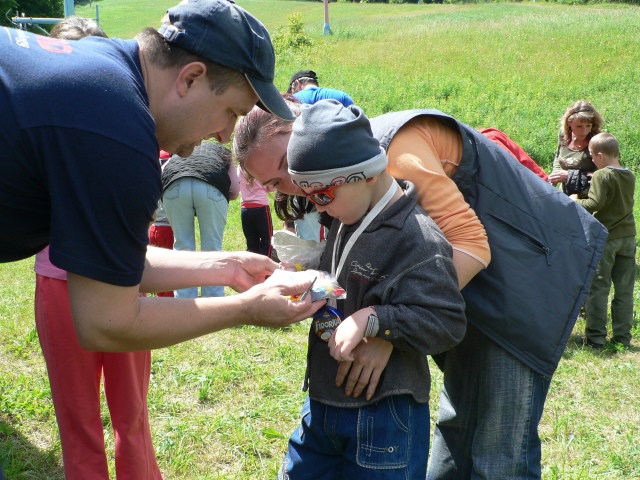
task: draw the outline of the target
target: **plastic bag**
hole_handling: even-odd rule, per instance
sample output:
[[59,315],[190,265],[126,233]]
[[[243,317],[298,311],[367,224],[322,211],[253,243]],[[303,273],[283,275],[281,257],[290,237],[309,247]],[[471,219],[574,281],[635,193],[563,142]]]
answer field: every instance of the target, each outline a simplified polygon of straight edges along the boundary
[[312,301],[324,299],[341,299],[346,298],[346,292],[338,283],[334,276],[327,272],[315,270],[293,271],[282,269],[277,269],[265,282],[275,281],[285,283],[302,280],[312,281],[314,282],[311,288],[311,295]]
[[317,269],[319,265],[320,259],[326,244],[326,240],[319,243],[313,240],[307,240],[299,238],[293,233],[287,230],[279,230],[273,233],[272,246],[276,250],[279,260],[286,269],[299,271],[310,269]]

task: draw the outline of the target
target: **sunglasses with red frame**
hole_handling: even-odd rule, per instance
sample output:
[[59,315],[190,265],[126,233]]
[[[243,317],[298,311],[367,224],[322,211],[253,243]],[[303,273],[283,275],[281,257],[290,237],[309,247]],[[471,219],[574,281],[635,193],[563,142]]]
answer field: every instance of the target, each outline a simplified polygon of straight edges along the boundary
[[311,201],[318,206],[322,206],[323,207],[329,204],[334,200],[335,196],[335,190],[345,184],[335,184],[329,186],[325,188],[311,193],[307,193],[303,191],[303,194]]

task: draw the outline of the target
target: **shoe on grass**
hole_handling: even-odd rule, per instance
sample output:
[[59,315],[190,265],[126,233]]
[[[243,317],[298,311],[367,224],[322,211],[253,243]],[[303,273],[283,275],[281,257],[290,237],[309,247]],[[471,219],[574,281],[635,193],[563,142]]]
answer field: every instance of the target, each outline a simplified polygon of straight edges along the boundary
[[631,346],[623,343],[614,339],[614,340],[611,341],[611,345],[615,348],[616,351],[625,351],[631,348]]
[[587,346],[595,350],[601,350],[604,348],[604,344],[601,343],[597,343],[592,341],[586,337],[578,336],[576,339],[577,343]]

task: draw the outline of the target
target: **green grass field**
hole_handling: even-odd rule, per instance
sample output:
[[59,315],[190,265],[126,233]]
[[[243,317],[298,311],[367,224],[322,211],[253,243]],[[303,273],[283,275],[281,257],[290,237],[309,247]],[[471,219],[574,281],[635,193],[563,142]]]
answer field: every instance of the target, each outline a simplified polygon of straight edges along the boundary
[[[275,0],[237,0],[275,32],[286,28],[289,15],[300,12],[313,45],[307,50],[282,52],[278,58],[276,84],[285,90],[290,74],[303,67],[318,71],[321,84],[346,90],[372,116],[391,110],[424,107],[440,109],[475,127],[495,126],[507,132],[548,170],[554,153],[560,116],[573,101],[584,98],[594,103],[606,119],[605,128],[621,140],[622,161],[639,173],[640,143],[638,106],[640,9],[623,5],[568,6],[537,2],[454,5],[399,5],[330,3],[332,36],[322,37],[322,3]],[[304,398],[300,385],[304,371],[307,321],[287,329],[236,328],[154,352],[148,406],[158,461],[166,479],[273,479]],[[543,445],[543,479],[640,479],[640,329],[636,320],[633,347],[625,352],[610,348],[596,354],[571,340],[552,383],[540,429]],[[33,259],[0,266],[0,459],[9,479],[63,480],[59,439],[46,374],[33,319]],[[76,8],[77,15],[93,16],[98,3],[102,27],[110,35],[128,39],[145,26],[158,26],[165,9],[176,2],[141,0],[104,0]],[[232,202],[224,243],[225,250],[244,249],[237,202]],[[102,419],[114,476],[113,435],[104,401]],[[432,364],[432,419],[436,413],[442,377]],[[579,318],[574,333],[581,333],[585,323]],[[636,312],[640,312],[640,299],[636,294]]]
[[[546,166],[553,160],[560,117],[575,100],[584,98],[594,103],[606,120],[605,128],[620,139],[624,160],[634,165],[640,163],[640,131],[634,127],[640,123],[636,87],[640,82],[640,49],[639,11],[637,6],[600,4],[585,6],[561,5],[538,2],[444,5],[330,3],[330,16],[333,36],[322,36],[323,2],[244,0],[240,4],[261,19],[272,33],[286,26],[289,15],[300,12],[313,45],[309,50],[285,52],[277,57],[276,84],[285,91],[291,74],[301,68],[310,68],[319,73],[321,85],[346,90],[370,117],[395,110],[423,107],[437,108],[476,128],[493,126],[505,131],[539,163]],[[158,26],[165,8],[174,5],[172,1],[142,1],[102,0],[90,7],[77,8],[78,13],[93,17],[96,4],[100,5],[101,24],[109,35],[128,39],[144,26]]]

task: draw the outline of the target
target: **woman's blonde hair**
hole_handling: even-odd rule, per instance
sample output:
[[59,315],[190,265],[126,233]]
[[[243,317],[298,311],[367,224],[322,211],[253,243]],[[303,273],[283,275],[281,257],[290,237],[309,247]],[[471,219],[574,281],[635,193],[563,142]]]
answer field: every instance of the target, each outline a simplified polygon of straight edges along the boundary
[[590,132],[587,136],[587,140],[589,140],[595,135],[599,133],[604,121],[602,117],[591,103],[584,100],[579,100],[566,110],[560,121],[564,144],[567,145],[571,142],[571,129],[568,123],[576,119],[579,119],[587,122],[591,122],[592,128]]

